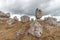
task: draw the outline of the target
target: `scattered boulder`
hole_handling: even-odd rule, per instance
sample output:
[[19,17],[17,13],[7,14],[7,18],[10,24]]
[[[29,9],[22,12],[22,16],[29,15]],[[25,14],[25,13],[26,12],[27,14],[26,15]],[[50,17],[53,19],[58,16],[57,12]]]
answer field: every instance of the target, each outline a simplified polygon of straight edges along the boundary
[[10,27],[14,26],[12,25],[14,22],[14,20],[13,19],[9,19],[7,22],[9,26]]
[[13,19],[16,21],[18,21],[18,19],[16,15]]
[[48,17],[43,20],[45,21],[49,24],[52,25],[56,25],[57,24],[56,19],[57,18]]
[[21,18],[21,22],[26,22],[30,21],[30,17],[28,16],[22,16]]
[[39,22],[35,21],[30,24],[30,28],[28,29],[28,33],[32,34],[33,36],[40,37],[42,33],[42,29],[43,31],[42,27]]

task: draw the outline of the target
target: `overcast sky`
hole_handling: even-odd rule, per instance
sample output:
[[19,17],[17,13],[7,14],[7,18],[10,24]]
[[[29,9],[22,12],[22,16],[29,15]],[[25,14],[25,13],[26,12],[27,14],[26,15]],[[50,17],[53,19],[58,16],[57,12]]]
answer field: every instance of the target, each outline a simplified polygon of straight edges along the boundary
[[[18,16],[18,17],[22,15],[34,16],[35,10],[37,8],[41,9],[44,17],[46,15],[51,15],[55,17],[59,20],[60,20],[60,0],[0,0],[0,10],[5,12],[9,12],[13,15],[13,14]],[[13,17],[14,16],[12,16],[12,17]]]

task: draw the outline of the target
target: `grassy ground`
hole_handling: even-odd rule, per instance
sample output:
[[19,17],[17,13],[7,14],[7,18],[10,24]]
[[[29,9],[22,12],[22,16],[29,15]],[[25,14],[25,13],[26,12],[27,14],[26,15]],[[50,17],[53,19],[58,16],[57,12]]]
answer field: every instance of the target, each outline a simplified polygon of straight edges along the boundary
[[[41,38],[38,38],[26,33],[27,29],[28,31],[29,25],[31,22],[23,23],[19,21],[18,21],[14,23],[13,22],[13,27],[11,28],[9,28],[8,23],[7,25],[6,21],[0,21],[0,32],[2,31],[2,33],[0,33],[0,38],[0,40],[41,40]],[[18,38],[14,39],[13,38],[16,31],[20,29],[24,29],[23,30],[25,33],[24,34],[19,36]],[[60,40],[60,37],[58,36],[54,38],[56,39],[54,40]],[[41,21],[42,25],[44,24],[42,23]]]

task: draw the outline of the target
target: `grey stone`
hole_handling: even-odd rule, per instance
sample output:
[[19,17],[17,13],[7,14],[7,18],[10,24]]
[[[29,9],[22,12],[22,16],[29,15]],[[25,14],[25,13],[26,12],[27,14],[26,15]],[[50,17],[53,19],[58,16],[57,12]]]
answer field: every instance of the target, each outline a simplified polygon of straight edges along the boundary
[[10,17],[10,13],[5,13],[1,11],[0,12],[0,18],[9,18]]
[[16,21],[18,21],[18,19],[16,15],[13,19]]
[[14,23],[14,19],[9,19],[7,22],[10,28],[11,27],[13,26],[12,23]]
[[42,16],[42,11],[41,10],[37,8],[35,12],[36,19],[40,19]]
[[10,13],[6,13],[6,15],[9,19],[10,16]]
[[26,22],[30,21],[30,17],[28,16],[22,16],[21,19],[22,22]]
[[30,24],[30,28],[28,29],[28,33],[32,34],[33,36],[40,37],[42,33],[43,29],[40,23],[36,21],[35,21]]
[[56,19],[57,18],[48,17],[43,20],[46,21],[48,24],[53,25],[51,24],[56,25],[57,24]]

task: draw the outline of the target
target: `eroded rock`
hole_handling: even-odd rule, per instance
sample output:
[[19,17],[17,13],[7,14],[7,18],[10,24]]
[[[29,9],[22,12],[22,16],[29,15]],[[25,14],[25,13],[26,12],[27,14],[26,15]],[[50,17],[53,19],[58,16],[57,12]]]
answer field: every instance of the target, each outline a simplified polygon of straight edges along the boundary
[[35,21],[31,23],[30,26],[30,30],[29,28],[28,33],[32,34],[33,36],[40,37],[42,33],[42,29],[43,31],[41,24],[39,22]]

